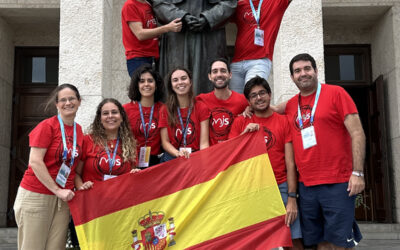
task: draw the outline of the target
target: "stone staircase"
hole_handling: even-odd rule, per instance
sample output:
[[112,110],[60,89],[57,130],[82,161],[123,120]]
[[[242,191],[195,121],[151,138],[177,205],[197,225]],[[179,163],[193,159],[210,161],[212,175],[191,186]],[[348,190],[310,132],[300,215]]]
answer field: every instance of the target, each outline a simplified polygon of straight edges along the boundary
[[0,250],[16,250],[17,248],[17,228],[0,228]]
[[[399,240],[400,243],[400,224],[377,224],[363,223],[359,223],[359,226],[361,231],[363,235],[363,238],[367,240]],[[399,248],[400,250],[400,245]]]
[[[359,223],[359,226],[364,238],[356,249],[368,250],[385,249],[400,249],[400,224],[381,224]],[[0,228],[0,250],[17,250],[17,228]]]

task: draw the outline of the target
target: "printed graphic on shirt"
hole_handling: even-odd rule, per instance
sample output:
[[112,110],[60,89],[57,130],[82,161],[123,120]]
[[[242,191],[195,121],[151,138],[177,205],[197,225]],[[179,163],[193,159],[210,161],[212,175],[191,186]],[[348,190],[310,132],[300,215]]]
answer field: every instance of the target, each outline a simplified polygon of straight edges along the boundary
[[212,136],[218,140],[219,137],[223,137],[223,138],[227,137],[231,128],[233,122],[234,116],[231,111],[221,107],[218,107],[211,110],[210,123],[211,130],[212,134],[211,136]]
[[156,27],[157,23],[155,17],[154,18],[153,14],[151,10],[146,10],[145,19],[146,21],[147,19],[145,26],[145,28],[152,28]]
[[[96,155],[94,160],[93,161],[92,166],[96,173],[100,176],[102,176],[106,174],[110,174],[109,167],[110,169],[108,156],[105,150],[100,150]],[[117,153],[115,160],[115,164],[112,169],[112,174],[115,175],[120,175],[124,173],[124,167],[121,156]],[[110,153],[111,158],[113,155],[113,148]]]
[[[150,129],[149,133],[148,142],[150,142],[153,136],[155,136],[157,131],[158,125],[158,118],[154,117],[154,114],[153,116]],[[141,134],[144,139],[144,130],[141,119],[140,118],[136,120],[135,129],[135,131],[140,131],[140,136]],[[144,120],[147,121],[145,124],[147,130],[149,129],[148,126],[149,126],[148,124],[150,116],[150,114],[146,114],[145,112],[144,116]]]
[[[73,149],[73,137],[71,136],[66,135],[67,149],[67,159],[66,163],[69,167],[70,165],[70,161]],[[63,161],[63,153],[64,151],[63,142],[61,139],[60,142],[58,146],[57,147],[55,155],[55,161],[59,163],[62,163]],[[75,156],[74,155],[75,160],[74,160],[76,163],[76,160],[79,156],[79,152],[81,152],[80,144],[79,146],[77,143],[76,147]]]
[[[186,138],[186,145],[189,145],[194,142],[195,138],[196,131],[195,130],[195,125],[193,121],[189,117],[189,123]],[[176,126],[175,134],[174,135],[174,140],[179,144],[177,145],[182,146],[184,145],[183,134],[182,128],[179,122],[178,122]],[[186,123],[187,117],[182,117],[182,119],[184,127],[186,126]]]
[[[310,126],[310,122],[312,107],[309,105],[305,105],[300,107],[301,114],[303,123],[303,128],[306,128]],[[300,128],[300,126],[298,120],[298,112],[294,113],[292,121],[293,121],[295,129],[298,131],[302,130]]]
[[273,135],[272,131],[267,128],[268,127],[263,126],[264,133],[264,137],[267,148],[267,150],[268,150],[274,146],[276,142],[276,138],[274,134]]

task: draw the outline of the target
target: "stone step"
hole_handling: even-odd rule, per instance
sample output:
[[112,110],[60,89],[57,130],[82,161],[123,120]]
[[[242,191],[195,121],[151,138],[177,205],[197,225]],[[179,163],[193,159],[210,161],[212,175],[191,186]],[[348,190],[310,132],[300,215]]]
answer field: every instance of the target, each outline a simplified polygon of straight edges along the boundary
[[[0,244],[4,245],[4,246],[8,244],[17,244],[17,228],[0,228]],[[2,248],[3,250],[3,247]]]
[[363,223],[359,223],[359,226],[361,231],[363,235],[363,238],[367,240],[400,240],[400,224],[379,224]]

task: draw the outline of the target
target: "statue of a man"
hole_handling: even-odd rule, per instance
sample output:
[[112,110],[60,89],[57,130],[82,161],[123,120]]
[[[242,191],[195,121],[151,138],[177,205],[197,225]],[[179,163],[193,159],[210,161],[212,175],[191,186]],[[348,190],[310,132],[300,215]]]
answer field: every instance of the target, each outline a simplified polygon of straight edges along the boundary
[[207,92],[211,91],[211,86],[208,82],[207,71],[209,61],[215,58],[222,57],[226,57],[226,41],[224,24],[227,20],[234,12],[237,5],[237,0],[153,0],[153,9],[160,23],[168,23],[177,18],[181,18],[183,25],[182,31],[178,33],[174,33],[170,32],[163,35],[161,39],[160,52],[160,74],[165,75],[172,69],[177,66],[183,66],[191,70],[193,74],[193,84],[195,93]]

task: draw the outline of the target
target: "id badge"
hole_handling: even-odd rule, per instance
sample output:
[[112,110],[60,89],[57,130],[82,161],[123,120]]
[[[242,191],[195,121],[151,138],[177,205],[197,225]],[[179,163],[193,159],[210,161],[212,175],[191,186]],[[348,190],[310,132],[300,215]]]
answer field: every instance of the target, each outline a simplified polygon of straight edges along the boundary
[[56,179],[56,183],[60,185],[61,187],[65,188],[66,183],[71,171],[69,167],[64,163],[62,163],[62,164],[57,175]]
[[192,151],[193,150],[189,147],[180,147],[179,150],[181,152],[185,151],[184,150],[188,152],[190,155]]
[[140,168],[144,168],[149,166],[150,156],[151,151],[151,147],[142,147],[140,148],[139,159],[139,166]]
[[103,181],[104,179],[104,181],[117,177],[117,175],[104,175]]
[[317,145],[317,143],[315,133],[314,126],[311,126],[307,128],[301,130],[301,134],[302,138],[303,146],[304,149],[307,149],[316,145]]
[[258,28],[256,28],[254,34],[255,34],[254,43],[256,45],[260,46],[264,46],[264,31]]

